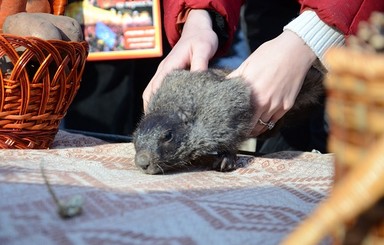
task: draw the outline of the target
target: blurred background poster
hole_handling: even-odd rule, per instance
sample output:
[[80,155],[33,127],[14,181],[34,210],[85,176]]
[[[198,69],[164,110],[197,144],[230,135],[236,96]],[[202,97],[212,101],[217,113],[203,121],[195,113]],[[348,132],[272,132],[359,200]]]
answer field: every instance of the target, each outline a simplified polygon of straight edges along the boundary
[[161,24],[159,0],[137,0],[133,1],[115,0],[83,0],[79,1],[70,1],[66,8],[66,15],[75,19],[82,25],[85,39],[89,45],[89,55],[88,60],[128,59],[134,58],[157,57],[162,56],[161,31]]

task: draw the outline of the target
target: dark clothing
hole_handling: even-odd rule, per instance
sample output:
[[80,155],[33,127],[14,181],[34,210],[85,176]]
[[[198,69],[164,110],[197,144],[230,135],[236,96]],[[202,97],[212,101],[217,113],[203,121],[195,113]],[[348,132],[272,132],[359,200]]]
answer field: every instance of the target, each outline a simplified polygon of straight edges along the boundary
[[150,58],[122,60],[87,61],[79,90],[62,123],[61,128],[94,132],[99,133],[126,135],[132,135],[133,132],[143,113],[143,107],[142,94],[145,88],[155,73],[160,62],[169,53],[170,47],[165,39],[163,34],[162,45],[164,56],[156,58]]
[[64,128],[104,133],[128,135],[132,133],[133,129],[140,117],[142,109],[142,103],[141,94],[153,74],[158,61],[154,59],[147,59],[145,60],[129,60],[107,61],[87,62],[79,91],[69,109],[64,121]]

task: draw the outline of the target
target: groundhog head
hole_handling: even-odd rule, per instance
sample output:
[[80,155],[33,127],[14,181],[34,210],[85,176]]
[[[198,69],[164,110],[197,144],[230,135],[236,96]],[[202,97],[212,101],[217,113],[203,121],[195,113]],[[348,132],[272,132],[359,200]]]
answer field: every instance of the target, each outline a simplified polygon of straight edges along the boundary
[[144,173],[151,174],[157,174],[181,165],[185,162],[185,146],[186,138],[188,137],[189,127],[184,114],[180,112],[172,113],[166,112],[168,113],[151,113],[143,117],[134,133],[133,141],[136,153],[135,158],[135,163]]

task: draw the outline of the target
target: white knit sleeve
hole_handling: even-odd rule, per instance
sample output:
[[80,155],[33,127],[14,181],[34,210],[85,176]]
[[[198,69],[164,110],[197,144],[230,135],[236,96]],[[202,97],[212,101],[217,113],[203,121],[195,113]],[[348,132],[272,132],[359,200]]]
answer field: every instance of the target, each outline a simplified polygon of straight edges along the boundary
[[307,45],[311,48],[322,63],[325,52],[332,46],[340,46],[344,44],[345,40],[344,36],[342,33],[328,25],[320,19],[314,11],[308,10],[303,12],[296,18],[289,23],[284,27],[284,30],[289,30],[295,33],[304,40]]

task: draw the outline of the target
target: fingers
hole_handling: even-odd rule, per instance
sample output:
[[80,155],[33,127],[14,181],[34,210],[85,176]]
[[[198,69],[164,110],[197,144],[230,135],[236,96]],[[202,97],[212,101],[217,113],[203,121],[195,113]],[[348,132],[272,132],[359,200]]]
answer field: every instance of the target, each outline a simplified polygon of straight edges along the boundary
[[143,108],[145,114],[147,111],[149,100],[152,94],[151,93],[152,90],[150,86],[147,86],[143,93],[142,97],[143,101]]
[[201,55],[194,55],[192,58],[191,62],[190,71],[199,71],[208,69],[208,62],[210,57],[208,57]]
[[202,42],[198,45],[192,46],[189,42],[186,49],[183,42],[179,42],[168,55],[160,64],[154,76],[149,83],[144,92],[142,97],[143,99],[144,112],[148,111],[147,110],[148,103],[152,95],[157,91],[166,75],[173,70],[178,69],[186,69],[189,65],[190,71],[199,71],[208,69],[209,61],[214,54],[216,50],[216,42],[210,43]]
[[150,98],[157,91],[166,75],[174,69],[189,69],[192,71],[207,70],[209,61],[214,55],[218,48],[218,38],[216,33],[212,30],[211,19],[207,11],[200,9],[194,9],[189,12],[186,22],[185,21],[183,28],[182,33],[178,41],[164,60],[160,64],[156,73],[147,86],[142,96],[144,108],[144,112],[146,112]]
[[240,70],[241,66],[239,68],[234,70],[230,73],[228,74],[226,78],[229,79],[236,77],[241,76],[241,74]]
[[272,114],[268,114],[270,115],[264,114],[258,118],[255,118],[255,125],[251,133],[251,135],[255,137],[269,130],[272,130],[275,126],[278,121],[279,120],[284,116],[287,111],[285,110],[280,110]]
[[[159,65],[159,67],[155,74],[145,89],[142,96],[143,102],[144,112],[148,111],[147,110],[148,103],[150,99],[160,86],[166,75],[170,72],[175,69],[185,68],[187,63],[178,64],[179,60],[175,60],[172,55],[171,58],[169,58]],[[210,57],[206,55],[202,55],[201,53],[194,54],[191,58],[190,70],[193,71],[205,70],[208,69],[208,65]]]
[[154,76],[152,78],[150,82],[149,82],[142,95],[143,103],[143,108],[145,114],[147,112],[148,104],[150,100],[150,99],[159,87],[164,78],[169,71],[166,69],[161,69],[162,65],[160,63],[160,65]]
[[209,61],[212,57],[213,56],[216,49],[209,44],[205,44],[205,45],[195,45],[191,51],[190,70],[193,71],[199,71],[206,70],[208,69]]

